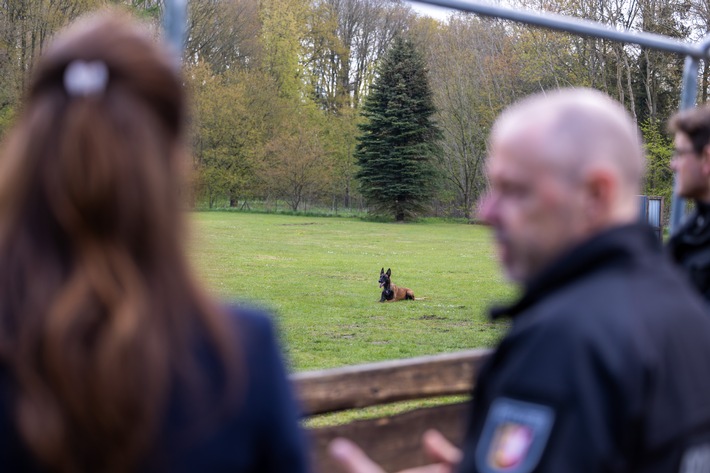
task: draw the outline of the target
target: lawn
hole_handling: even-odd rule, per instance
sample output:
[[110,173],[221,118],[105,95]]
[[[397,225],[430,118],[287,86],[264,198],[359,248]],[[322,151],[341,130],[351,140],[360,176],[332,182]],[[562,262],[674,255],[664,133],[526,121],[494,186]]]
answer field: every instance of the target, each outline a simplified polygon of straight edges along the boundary
[[[195,212],[190,214],[191,229],[190,252],[198,272],[209,289],[222,298],[244,301],[266,307],[275,315],[286,353],[293,370],[299,371],[491,346],[498,340],[506,328],[506,322],[491,322],[486,315],[489,305],[512,298],[514,291],[504,280],[497,266],[489,232],[485,227],[456,223],[426,223],[403,224],[366,222],[353,218],[310,217],[230,212]],[[377,280],[382,267],[392,269],[392,283],[411,288],[420,300],[381,304]]]

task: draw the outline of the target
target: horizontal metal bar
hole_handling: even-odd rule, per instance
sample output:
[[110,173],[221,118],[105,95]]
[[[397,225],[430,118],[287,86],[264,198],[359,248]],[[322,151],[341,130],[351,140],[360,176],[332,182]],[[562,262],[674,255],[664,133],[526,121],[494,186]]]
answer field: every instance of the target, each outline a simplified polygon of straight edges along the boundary
[[509,20],[561,31],[587,36],[594,36],[615,41],[636,44],[653,49],[671,52],[702,59],[707,57],[707,51],[710,46],[705,40],[701,46],[684,42],[673,38],[657,34],[614,29],[605,24],[557,14],[547,13],[543,14],[470,1],[458,0],[410,0],[421,3],[464,11],[490,17],[497,17]]

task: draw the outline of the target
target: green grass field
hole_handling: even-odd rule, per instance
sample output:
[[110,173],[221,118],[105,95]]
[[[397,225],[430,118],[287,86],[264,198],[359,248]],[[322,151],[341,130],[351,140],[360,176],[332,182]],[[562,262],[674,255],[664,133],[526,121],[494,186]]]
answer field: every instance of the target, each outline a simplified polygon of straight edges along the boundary
[[[481,226],[450,223],[426,223],[404,224],[366,222],[356,219],[293,216],[229,212],[195,212],[190,214],[192,224],[190,250],[195,266],[209,289],[222,298],[240,300],[267,307],[275,314],[287,357],[295,371],[309,370],[482,347],[491,347],[507,328],[506,322],[489,322],[486,310],[492,304],[509,299],[515,292],[504,280],[497,266],[488,230]],[[392,283],[411,288],[420,300],[381,304],[377,280],[381,267],[392,268]]]

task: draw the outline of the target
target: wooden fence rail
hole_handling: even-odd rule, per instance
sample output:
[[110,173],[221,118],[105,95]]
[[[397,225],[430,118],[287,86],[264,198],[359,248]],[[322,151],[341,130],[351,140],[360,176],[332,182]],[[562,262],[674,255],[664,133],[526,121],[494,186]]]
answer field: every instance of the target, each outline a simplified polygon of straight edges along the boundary
[[[476,374],[489,354],[489,350],[470,350],[461,352],[360,365],[317,371],[299,373],[292,376],[301,404],[307,415],[315,415],[390,403],[396,401],[411,400],[472,393]],[[376,461],[389,472],[424,464],[428,461],[421,454],[420,437],[428,428],[436,428],[456,443],[461,441],[467,408],[466,402],[422,408],[388,417],[356,421],[343,425],[310,429],[313,465],[317,473],[334,473],[339,471],[329,458],[326,451],[329,442],[340,435],[354,440]]]

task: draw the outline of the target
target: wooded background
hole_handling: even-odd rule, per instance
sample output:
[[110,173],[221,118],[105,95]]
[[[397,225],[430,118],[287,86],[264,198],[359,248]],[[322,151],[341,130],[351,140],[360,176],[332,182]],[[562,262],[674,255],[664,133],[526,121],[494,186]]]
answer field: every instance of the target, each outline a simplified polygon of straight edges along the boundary
[[[668,166],[673,150],[664,125],[679,103],[683,58],[638,47],[536,29],[500,20],[482,19],[472,15],[456,14],[444,22],[416,15],[407,3],[389,0],[190,0],[187,43],[184,55],[185,77],[193,99],[193,133],[196,204],[207,206],[238,206],[255,200],[285,204],[294,211],[316,206],[337,209],[366,206],[355,179],[357,168],[353,154],[358,140],[361,107],[375,78],[377,65],[396,34],[405,34],[424,54],[436,110],[434,117],[442,133],[434,194],[428,214],[471,218],[477,197],[487,188],[482,166],[488,130],[496,114],[509,103],[530,93],[565,86],[589,86],[602,90],[623,103],[637,120],[647,144],[649,164],[644,193],[670,197],[673,179]],[[107,1],[101,0],[0,0],[0,134],[7,130],[20,107],[31,68],[54,33],[77,16],[107,4],[127,8],[153,25],[158,35],[164,2],[156,0]],[[648,31],[696,42],[710,31],[710,0],[511,0],[506,6],[586,18],[620,28]],[[706,61],[700,72],[698,102],[707,101],[710,70]]]

